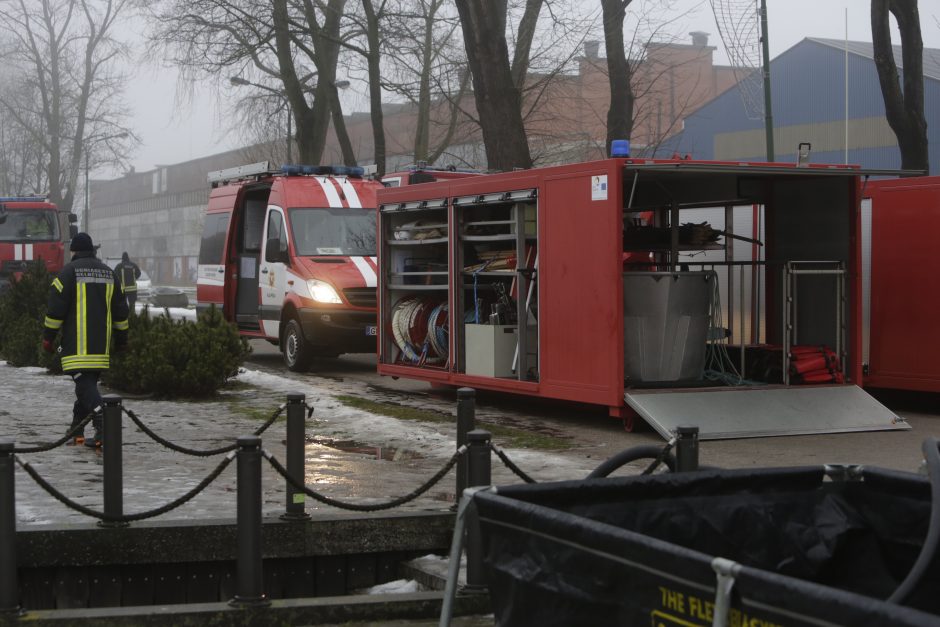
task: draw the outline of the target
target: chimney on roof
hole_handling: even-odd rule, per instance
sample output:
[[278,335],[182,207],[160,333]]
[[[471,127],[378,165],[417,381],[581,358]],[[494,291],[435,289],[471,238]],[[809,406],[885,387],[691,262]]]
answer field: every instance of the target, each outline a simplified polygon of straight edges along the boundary
[[702,47],[708,46],[708,41],[709,33],[701,31],[694,31],[689,33],[692,39],[692,45]]
[[595,59],[598,58],[599,46],[600,42],[596,40],[589,40],[584,43],[585,58]]

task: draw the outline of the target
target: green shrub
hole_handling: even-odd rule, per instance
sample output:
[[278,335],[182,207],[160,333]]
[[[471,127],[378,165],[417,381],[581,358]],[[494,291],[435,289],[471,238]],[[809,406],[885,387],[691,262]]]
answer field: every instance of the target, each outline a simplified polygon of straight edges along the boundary
[[236,328],[225,320],[220,312],[213,307],[201,314],[196,323],[171,320],[163,316],[151,317],[147,308],[140,316],[131,314],[128,350],[112,353],[112,367],[103,380],[109,387],[132,393],[151,393],[165,397],[183,396],[196,397],[211,395],[236,374],[250,350],[246,340],[239,336]]
[[43,264],[36,263],[30,265],[19,280],[13,282],[0,298],[0,354],[10,365],[22,367],[29,366],[38,366],[45,367],[55,372],[61,372],[61,365],[57,355],[49,355],[42,351],[41,342],[48,295],[53,276],[48,272]]

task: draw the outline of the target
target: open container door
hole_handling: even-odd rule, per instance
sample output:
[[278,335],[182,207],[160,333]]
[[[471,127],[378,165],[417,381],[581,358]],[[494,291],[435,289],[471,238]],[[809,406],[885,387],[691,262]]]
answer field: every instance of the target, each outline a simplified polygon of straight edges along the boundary
[[[862,176],[886,173],[841,166],[699,162],[645,162],[626,160],[624,176],[624,254],[648,249],[651,262],[624,268],[624,321],[625,403],[668,440],[679,424],[698,424],[703,439],[910,429],[907,423],[861,389],[862,329],[859,201]],[[801,349],[816,350],[829,378],[797,369]],[[719,231],[724,241],[683,239],[690,231]],[[636,221],[639,215],[655,215],[651,226]],[[703,280],[715,287],[700,287]]]

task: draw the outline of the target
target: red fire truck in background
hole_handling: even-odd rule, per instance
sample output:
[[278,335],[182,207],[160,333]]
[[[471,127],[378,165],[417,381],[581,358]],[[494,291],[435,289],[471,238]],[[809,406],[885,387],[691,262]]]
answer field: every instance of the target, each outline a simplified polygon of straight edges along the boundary
[[67,245],[73,234],[77,231],[75,214],[60,210],[41,196],[21,197],[0,197],[0,291],[6,289],[11,281],[19,277],[30,263],[42,262],[50,273],[56,273],[63,267],[67,253]]

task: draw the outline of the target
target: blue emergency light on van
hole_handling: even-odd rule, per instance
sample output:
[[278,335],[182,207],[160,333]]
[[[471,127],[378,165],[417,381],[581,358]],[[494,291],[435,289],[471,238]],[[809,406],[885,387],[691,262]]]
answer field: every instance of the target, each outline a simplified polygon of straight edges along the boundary
[[333,166],[311,165],[294,165],[286,164],[281,167],[281,173],[289,176],[296,175],[342,176],[362,177],[364,173],[364,168],[357,166]]
[[0,202],[45,202],[47,198],[39,196],[27,196],[23,197],[0,197]]

